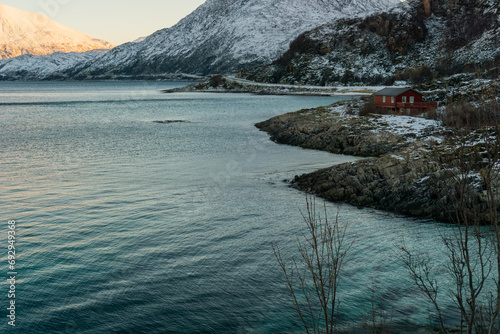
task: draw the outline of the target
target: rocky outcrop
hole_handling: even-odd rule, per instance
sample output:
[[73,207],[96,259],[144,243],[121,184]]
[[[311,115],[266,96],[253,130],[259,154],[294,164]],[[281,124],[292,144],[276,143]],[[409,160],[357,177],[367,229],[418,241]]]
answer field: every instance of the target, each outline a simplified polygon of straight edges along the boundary
[[243,70],[240,74],[241,78],[262,82],[289,84],[327,85],[350,84],[389,85],[402,80],[416,84],[460,72],[471,72],[479,68],[487,68],[500,65],[500,21],[498,13],[499,4],[498,0],[445,0],[441,1],[404,1],[399,7],[363,18],[340,19],[316,28],[300,35],[291,43],[289,49],[278,59],[271,64]]
[[452,212],[442,208],[449,208],[439,197],[438,179],[441,183],[443,177],[442,168],[436,159],[430,153],[430,145],[417,148],[413,147],[396,155],[388,154],[378,158],[374,158],[336,166],[296,177],[292,184],[296,188],[313,193],[331,201],[342,201],[360,207],[368,207],[420,217],[434,218],[443,221],[449,220]]
[[[487,196],[486,179],[489,168],[478,160],[468,158],[464,165],[468,165],[466,170],[460,170],[461,162],[453,148],[455,145],[451,141],[441,145],[426,143],[416,143],[410,147],[394,154],[387,154],[380,157],[343,164],[320,170],[313,173],[296,176],[292,183],[292,187],[312,193],[331,201],[342,201],[360,207],[367,207],[448,222],[456,222],[458,209],[461,215],[465,214],[470,221],[485,223],[490,222],[489,209],[489,200]],[[494,190],[499,188],[499,179],[495,176],[491,181]],[[466,149],[472,152],[476,149],[472,146]],[[500,198],[496,193],[496,204]]]
[[350,110],[358,109],[363,102],[358,99],[350,101],[343,101],[328,107],[301,110],[297,112],[280,115],[263,122],[257,123],[256,127],[270,134],[272,140],[279,143],[326,151],[333,153],[367,157],[379,156],[405,148],[416,138],[433,134],[436,130],[433,126],[429,126],[424,132],[418,134],[411,132],[402,134],[393,132],[391,127],[384,123],[384,117],[377,115],[372,115],[361,117],[350,114]]
[[446,103],[463,101],[474,102],[483,100],[489,96],[497,96],[500,89],[500,67],[495,67],[485,71],[469,73],[461,73],[435,80],[431,82],[417,86],[419,91],[425,93],[428,101],[438,101],[442,103]]
[[[343,164],[295,177],[291,184],[295,188],[309,192],[332,201],[340,201],[361,207],[367,207],[444,221],[454,221],[457,203],[466,208],[470,219],[485,223],[490,219],[486,187],[488,172],[497,167],[485,158],[497,149],[500,142],[495,135],[490,137],[483,131],[472,131],[460,136],[450,129],[441,126],[440,122],[405,116],[379,115],[357,116],[355,111],[362,101],[355,100],[340,102],[331,106],[304,110],[275,117],[255,126],[271,134],[272,140],[280,143],[358,156],[371,156],[371,158]],[[491,183],[495,189],[500,187],[498,178],[494,178]],[[500,204],[500,193],[495,200]],[[488,142],[493,143],[493,147],[488,148]]]
[[182,120],[161,120],[163,121],[158,120],[157,121],[153,121],[153,123],[161,124],[165,124],[180,123],[190,123],[190,121]]

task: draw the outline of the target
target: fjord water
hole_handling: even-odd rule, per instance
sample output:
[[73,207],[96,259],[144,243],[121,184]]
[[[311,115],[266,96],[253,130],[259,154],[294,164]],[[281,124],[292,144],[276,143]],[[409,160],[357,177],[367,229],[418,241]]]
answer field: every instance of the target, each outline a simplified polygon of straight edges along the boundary
[[[272,249],[273,244],[279,246],[285,258],[297,255],[295,238],[306,230],[299,211],[305,207],[305,195],[288,187],[282,180],[305,172],[356,159],[349,157],[276,144],[252,125],[278,114],[332,103],[341,98],[331,97],[259,96],[244,94],[161,93],[160,89],[177,87],[184,83],[102,82],[77,83],[0,83],[0,178],[2,186],[0,196],[1,237],[3,278],[7,278],[7,220],[17,220],[17,241],[16,330],[23,333],[250,333],[300,332],[300,327]],[[342,284],[341,322],[360,326],[369,314],[372,300],[395,327],[428,323],[429,306],[413,286],[396,255],[398,246],[404,245],[438,254],[437,239],[446,226],[373,210],[340,205],[340,220],[349,222],[348,239],[355,242],[347,258]],[[8,284],[2,279],[0,298],[0,332],[7,333]],[[183,120],[187,122],[157,124],[157,120]],[[338,206],[328,203],[328,212],[333,217]]]

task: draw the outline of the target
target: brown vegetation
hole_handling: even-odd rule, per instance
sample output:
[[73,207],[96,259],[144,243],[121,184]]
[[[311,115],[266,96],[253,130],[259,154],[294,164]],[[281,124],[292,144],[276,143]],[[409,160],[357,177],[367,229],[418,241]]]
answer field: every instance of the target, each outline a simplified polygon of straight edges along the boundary
[[418,65],[412,68],[409,68],[401,72],[395,72],[395,80],[400,80],[409,81],[415,84],[419,84],[429,82],[437,77],[437,73],[431,69],[429,65],[424,64],[422,65]]
[[209,81],[209,85],[214,88],[218,87],[225,83],[226,82],[225,78],[221,75],[217,75],[210,77]]
[[366,116],[369,114],[379,114],[380,112],[380,108],[377,107],[373,101],[368,101],[360,108],[359,112],[359,116]]

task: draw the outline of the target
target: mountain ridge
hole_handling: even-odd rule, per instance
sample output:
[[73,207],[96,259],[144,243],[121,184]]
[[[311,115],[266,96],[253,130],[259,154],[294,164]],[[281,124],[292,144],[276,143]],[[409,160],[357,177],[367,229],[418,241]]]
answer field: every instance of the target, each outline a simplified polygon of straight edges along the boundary
[[[335,1],[319,0],[300,1],[296,0],[284,0],[277,2],[273,0],[208,0],[191,14],[184,18],[174,27],[158,31],[133,47],[126,45],[120,46],[89,67],[85,74],[98,75],[105,73],[135,73],[181,72],[206,75],[207,74],[237,71],[241,68],[271,61],[287,48],[290,41],[301,32],[312,28],[323,22],[327,22],[346,15],[362,15],[398,3],[399,0],[374,1],[370,0],[339,0]],[[117,58],[127,59],[120,62]]]
[[[340,17],[363,16],[398,4],[400,0],[385,0],[381,1],[369,0],[280,0],[208,0],[173,27],[157,31],[140,42],[123,44],[106,53],[87,60],[77,71],[61,68],[56,71],[64,78],[82,80],[88,79],[143,78],[149,76],[156,78],[159,74],[182,73],[206,75],[213,73],[237,72],[241,69],[270,62],[286,50],[290,42],[300,33]],[[49,73],[25,68],[17,73],[12,65],[7,72],[0,61],[0,79],[20,79],[45,80],[55,77]],[[50,58],[42,58],[40,62],[50,62]],[[44,67],[38,64],[36,68]]]
[[7,59],[16,57],[27,54],[36,55],[45,55],[60,52],[84,52],[99,49],[111,49],[114,45],[106,41],[94,38],[56,22],[50,19],[46,16],[25,11],[6,5],[0,4],[0,48],[0,59]]

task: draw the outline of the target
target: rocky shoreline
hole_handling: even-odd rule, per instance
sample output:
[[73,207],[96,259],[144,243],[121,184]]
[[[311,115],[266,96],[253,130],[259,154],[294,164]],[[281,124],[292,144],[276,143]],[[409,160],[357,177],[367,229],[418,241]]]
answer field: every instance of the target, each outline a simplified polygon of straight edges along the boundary
[[299,95],[322,96],[346,95],[357,96],[369,95],[382,88],[378,86],[358,87],[340,87],[310,86],[300,85],[278,84],[260,83],[226,75],[215,75],[193,84],[183,87],[165,90],[162,91],[165,93],[190,92],[230,93],[249,93],[261,95]]
[[[385,117],[377,115],[371,115],[367,117],[359,117],[348,111],[358,109],[363,102],[358,99],[348,101],[341,101],[330,106],[304,110],[277,116],[254,126],[270,134],[272,140],[278,143],[299,146],[303,148],[322,150],[332,153],[368,157],[380,156],[387,153],[396,151],[408,145],[408,140],[417,135],[413,133],[401,134],[394,133],[391,128],[384,128]],[[432,122],[425,133],[419,136],[433,133]],[[413,121],[405,116],[405,120]]]
[[[418,217],[435,219],[441,221],[449,221],[453,219],[454,210],[451,195],[457,176],[456,138],[438,121],[416,117],[389,115],[378,115],[358,116],[356,111],[363,102],[358,99],[348,101],[341,101],[330,106],[298,111],[274,117],[266,121],[256,124],[258,128],[270,134],[273,141],[279,143],[326,151],[338,154],[346,154],[371,158],[334,166],[311,173],[298,176],[290,183],[292,187],[311,193],[331,201],[341,201],[360,207],[369,207]],[[478,163],[471,163],[464,177],[471,186],[467,196],[476,203],[479,211],[486,214],[487,208],[482,166]],[[468,138],[469,152],[481,151],[479,141]],[[485,221],[489,217],[481,216],[480,220]]]
[[419,149],[428,153],[429,145],[424,146],[400,152],[404,157],[387,154],[379,158],[373,158],[352,163],[339,165],[300,176],[296,176],[292,183],[295,188],[312,193],[331,201],[341,201],[360,207],[368,207],[405,214],[418,217],[431,218],[447,222],[451,213],[444,210],[445,204],[437,199],[436,181],[443,177],[439,164],[434,157],[427,157],[419,160]]

